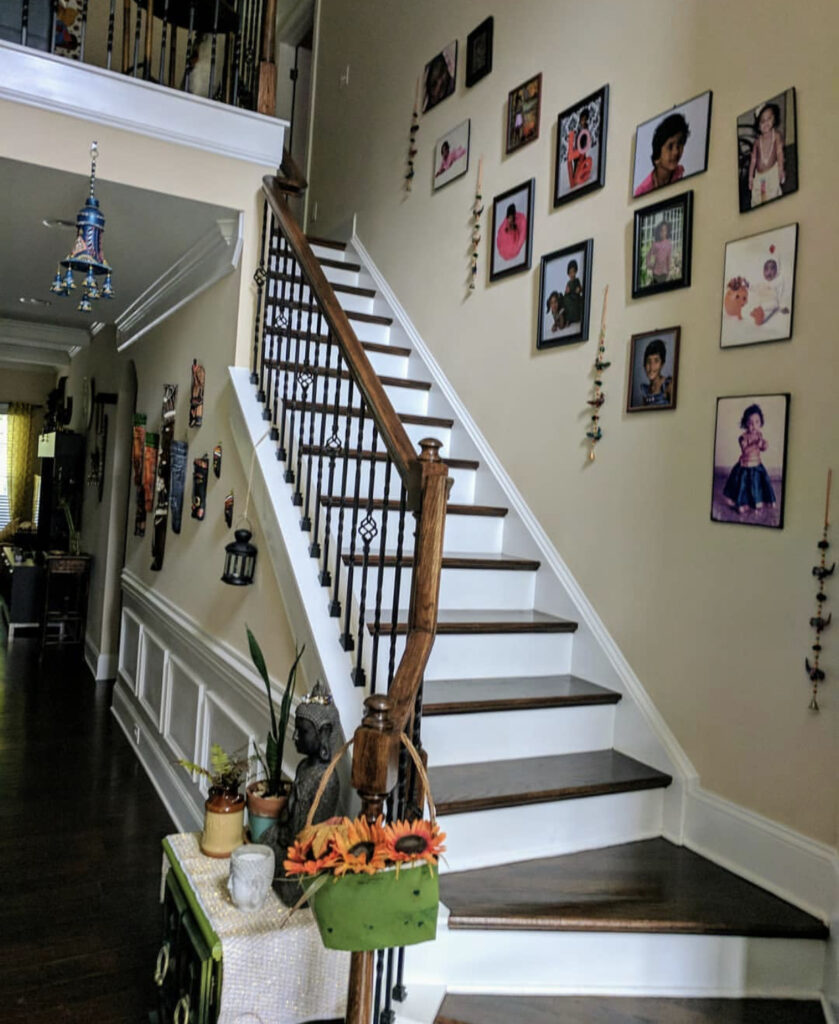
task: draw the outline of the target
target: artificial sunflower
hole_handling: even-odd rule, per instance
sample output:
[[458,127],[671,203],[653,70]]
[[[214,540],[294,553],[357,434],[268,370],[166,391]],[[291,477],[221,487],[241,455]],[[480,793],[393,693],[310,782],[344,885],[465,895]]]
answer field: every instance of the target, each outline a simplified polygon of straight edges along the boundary
[[333,840],[333,848],[336,858],[334,862],[333,871],[336,876],[340,876],[348,872],[374,874],[386,867],[384,838],[385,831],[381,815],[371,824],[361,816],[354,821],[345,818],[341,826],[336,829]]
[[389,861],[399,863],[423,860],[430,864],[437,863],[439,856],[445,849],[443,842],[446,838],[445,833],[440,832],[438,823],[422,820],[414,821],[396,821],[386,826],[384,830],[385,857]]
[[315,854],[311,837],[302,842],[299,838],[287,849],[288,856],[283,862],[283,866],[287,875],[315,875],[322,871],[331,869],[337,859],[337,854],[334,849],[328,847],[320,857]]

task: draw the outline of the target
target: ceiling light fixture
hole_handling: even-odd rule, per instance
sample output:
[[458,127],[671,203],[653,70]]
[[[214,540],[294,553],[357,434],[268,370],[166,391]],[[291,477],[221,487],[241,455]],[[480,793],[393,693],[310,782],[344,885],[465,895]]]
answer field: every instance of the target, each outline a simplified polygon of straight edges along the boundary
[[[94,196],[96,160],[98,155],[98,144],[94,141],[91,145],[90,191],[84,206],[79,210],[76,220],[77,236],[72,250],[68,256],[61,261],[50,289],[55,294],[66,296],[77,287],[73,277],[73,269],[85,275],[83,283],[84,290],[77,310],[84,312],[92,311],[91,301],[102,297],[113,298],[111,267],[103,257],[101,243],[106,220],[99,207],[99,200]],[[101,289],[97,285],[95,278],[104,275],[105,279]],[[67,268],[62,277],[61,267]]]

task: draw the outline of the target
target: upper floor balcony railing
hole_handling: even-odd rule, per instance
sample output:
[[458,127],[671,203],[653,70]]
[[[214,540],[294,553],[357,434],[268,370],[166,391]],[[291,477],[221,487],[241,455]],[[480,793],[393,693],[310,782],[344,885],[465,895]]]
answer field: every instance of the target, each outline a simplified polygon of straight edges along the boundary
[[276,0],[9,0],[0,5],[0,39],[78,61],[259,113],[275,115],[276,68],[274,64]]

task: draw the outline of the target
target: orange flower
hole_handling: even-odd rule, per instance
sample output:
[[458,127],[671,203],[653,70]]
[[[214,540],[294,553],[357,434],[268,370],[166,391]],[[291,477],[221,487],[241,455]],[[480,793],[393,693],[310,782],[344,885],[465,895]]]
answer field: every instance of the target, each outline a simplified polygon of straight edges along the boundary
[[381,814],[372,825],[361,816],[354,821],[345,818],[342,827],[336,831],[333,847],[336,855],[333,870],[335,875],[339,876],[348,872],[373,874],[386,868],[384,840],[384,830]]
[[283,863],[286,874],[291,875],[299,874],[314,875],[331,868],[337,859],[337,855],[334,849],[329,849],[324,855],[319,857],[314,854],[311,838],[303,842],[298,838],[288,850],[288,856]]
[[438,824],[423,820],[411,821],[396,821],[385,827],[385,848],[387,860],[398,863],[423,860],[430,864],[436,864],[439,856],[445,849],[443,842],[446,838],[445,833],[440,832]]

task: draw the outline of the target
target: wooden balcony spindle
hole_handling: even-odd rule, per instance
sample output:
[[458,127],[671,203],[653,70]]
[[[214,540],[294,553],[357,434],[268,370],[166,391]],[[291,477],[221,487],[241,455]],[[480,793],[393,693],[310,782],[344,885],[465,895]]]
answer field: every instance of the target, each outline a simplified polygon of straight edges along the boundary
[[262,23],[261,29],[262,39],[260,58],[257,103],[257,112],[274,117],[276,112],[276,84],[275,44],[277,12],[277,0],[264,0]]
[[115,29],[115,18],[116,0],[110,0],[108,24],[107,41],[106,68],[111,71],[112,64]]
[[153,43],[154,25],[153,0],[147,0],[145,28],[144,58],[143,67],[143,77],[146,81],[151,79],[151,74]]

